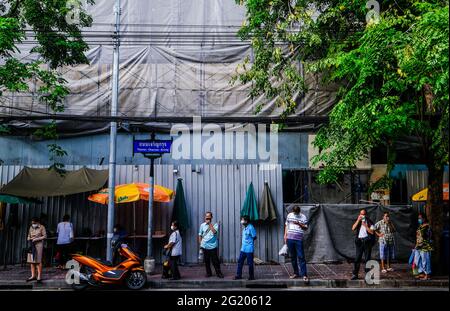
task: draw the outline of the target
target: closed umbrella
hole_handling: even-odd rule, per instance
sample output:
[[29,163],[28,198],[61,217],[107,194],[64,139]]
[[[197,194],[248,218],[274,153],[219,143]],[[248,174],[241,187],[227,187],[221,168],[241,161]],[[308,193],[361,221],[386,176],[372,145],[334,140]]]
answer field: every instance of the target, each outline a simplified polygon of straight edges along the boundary
[[271,222],[277,219],[276,210],[269,186],[267,182],[265,182],[262,196],[259,207],[259,216],[260,220]]
[[248,188],[246,196],[240,215],[243,216],[247,216],[249,217],[251,221],[255,221],[259,220],[257,201],[252,181]]
[[178,222],[180,231],[184,231],[188,229],[189,227],[188,215],[182,182],[182,178],[178,178],[175,194],[174,204],[172,216],[172,221],[177,220]]

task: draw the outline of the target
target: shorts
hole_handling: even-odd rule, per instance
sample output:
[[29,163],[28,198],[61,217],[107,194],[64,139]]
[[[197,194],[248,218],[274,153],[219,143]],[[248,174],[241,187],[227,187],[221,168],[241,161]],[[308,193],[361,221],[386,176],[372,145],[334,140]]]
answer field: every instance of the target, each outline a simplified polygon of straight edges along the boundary
[[383,260],[393,260],[395,257],[395,249],[394,244],[392,244],[380,243],[379,245],[380,259]]

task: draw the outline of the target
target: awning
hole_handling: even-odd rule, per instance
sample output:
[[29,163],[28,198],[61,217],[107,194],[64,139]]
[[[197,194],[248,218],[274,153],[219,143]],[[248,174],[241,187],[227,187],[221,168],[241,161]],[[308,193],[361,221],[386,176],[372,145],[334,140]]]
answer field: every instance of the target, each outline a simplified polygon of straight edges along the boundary
[[13,180],[0,189],[0,194],[6,194],[29,198],[33,198],[59,196],[74,194],[97,190],[104,186],[108,178],[108,170],[96,170],[87,168],[83,168],[75,171],[67,171],[62,175],[54,169],[25,167]]

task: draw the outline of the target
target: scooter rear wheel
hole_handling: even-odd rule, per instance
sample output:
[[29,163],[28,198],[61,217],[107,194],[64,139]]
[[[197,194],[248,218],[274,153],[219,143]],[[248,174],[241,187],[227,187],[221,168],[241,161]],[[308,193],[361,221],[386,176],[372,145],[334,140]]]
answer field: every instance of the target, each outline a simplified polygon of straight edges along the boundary
[[132,290],[138,290],[142,289],[145,285],[147,281],[147,276],[145,272],[141,270],[134,270],[136,271],[131,271],[129,275],[126,278],[125,282],[127,287]]

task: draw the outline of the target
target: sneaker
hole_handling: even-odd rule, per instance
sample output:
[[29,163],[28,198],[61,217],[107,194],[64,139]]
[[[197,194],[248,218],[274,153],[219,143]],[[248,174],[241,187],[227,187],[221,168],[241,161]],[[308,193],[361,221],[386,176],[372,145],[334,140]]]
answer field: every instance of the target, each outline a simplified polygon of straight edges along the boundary
[[224,275],[222,273],[218,273],[217,276],[219,278],[224,278]]
[[352,275],[351,280],[358,280],[358,276],[356,275]]
[[387,273],[387,270],[386,269],[382,269],[381,272],[383,273]]
[[212,276],[211,274],[206,274],[205,277],[208,278]]
[[293,274],[292,276],[291,274],[289,278],[291,279],[295,279],[299,277],[297,274]]
[[250,277],[246,280],[251,281],[256,279],[254,277]]
[[238,280],[242,279],[242,277],[236,276],[232,279],[237,280]]
[[309,278],[306,276],[304,276],[303,279],[304,282],[309,283]]
[[387,271],[389,272],[393,272],[395,270],[392,268],[388,268]]

